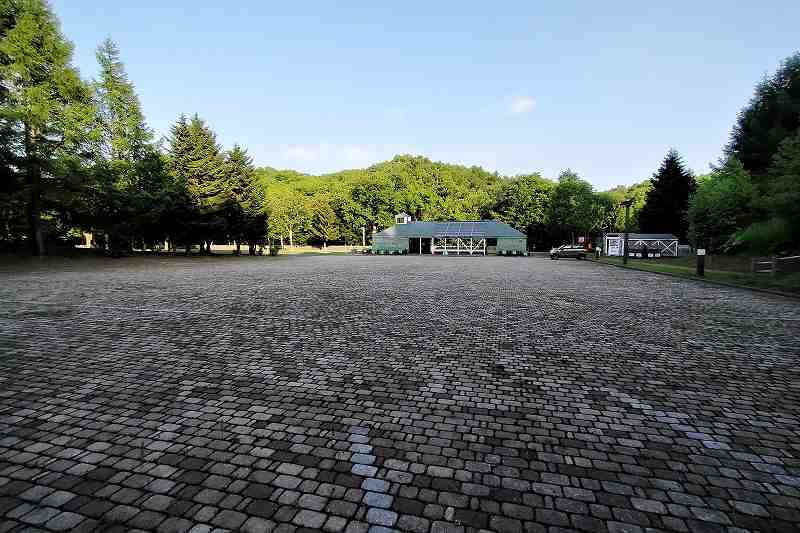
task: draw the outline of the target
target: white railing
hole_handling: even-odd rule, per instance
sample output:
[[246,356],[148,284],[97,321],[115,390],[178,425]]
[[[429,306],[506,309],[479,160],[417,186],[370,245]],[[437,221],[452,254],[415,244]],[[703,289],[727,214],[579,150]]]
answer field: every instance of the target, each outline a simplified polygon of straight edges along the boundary
[[800,256],[789,256],[791,257],[753,258],[751,265],[751,271],[754,273],[765,273],[774,274],[779,273],[800,272]]
[[443,239],[434,238],[431,247],[431,254],[439,253],[443,255],[448,255],[452,254],[459,255],[464,254],[473,255],[475,254],[486,255],[486,239],[481,239],[441,238]]

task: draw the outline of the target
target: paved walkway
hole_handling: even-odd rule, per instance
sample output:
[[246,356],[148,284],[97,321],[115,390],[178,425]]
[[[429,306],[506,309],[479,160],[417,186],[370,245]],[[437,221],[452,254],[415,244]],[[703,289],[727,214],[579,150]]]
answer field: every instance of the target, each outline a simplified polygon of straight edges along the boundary
[[0,532],[43,529],[66,531],[331,531],[495,532],[798,531],[800,519],[800,304],[780,298],[581,262],[525,258],[299,257],[292,258],[132,259],[113,261],[59,261],[0,267]]

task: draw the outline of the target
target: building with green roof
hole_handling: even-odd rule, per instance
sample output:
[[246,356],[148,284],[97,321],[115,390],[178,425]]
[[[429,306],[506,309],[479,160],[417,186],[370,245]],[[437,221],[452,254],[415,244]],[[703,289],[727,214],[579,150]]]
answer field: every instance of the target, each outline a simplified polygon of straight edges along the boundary
[[402,213],[395,217],[396,224],[373,235],[372,251],[376,254],[402,254],[485,255],[489,254],[504,255],[527,255],[527,242],[525,234],[505,223],[493,220],[467,221],[412,221],[409,215]]

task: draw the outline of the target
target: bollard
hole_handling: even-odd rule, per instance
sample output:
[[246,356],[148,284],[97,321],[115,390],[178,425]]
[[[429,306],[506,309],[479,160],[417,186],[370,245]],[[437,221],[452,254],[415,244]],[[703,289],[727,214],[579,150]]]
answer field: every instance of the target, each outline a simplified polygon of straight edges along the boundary
[[697,249],[697,276],[704,277],[705,266],[705,262],[706,250],[704,249]]

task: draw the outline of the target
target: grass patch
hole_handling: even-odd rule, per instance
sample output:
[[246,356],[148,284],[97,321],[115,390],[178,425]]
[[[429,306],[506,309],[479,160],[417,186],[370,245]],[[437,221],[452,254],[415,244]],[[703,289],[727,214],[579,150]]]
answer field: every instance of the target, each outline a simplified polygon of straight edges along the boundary
[[[696,258],[690,258],[686,261],[661,261],[657,259],[650,259],[646,260],[629,258],[627,267],[639,270],[669,274],[689,279],[715,281],[748,288],[756,288],[776,290],[789,293],[800,294],[800,273],[790,273],[774,275],[768,274],[758,274],[717,270],[706,268],[704,277],[696,276]],[[603,257],[596,262],[623,266],[623,260],[619,257]]]

